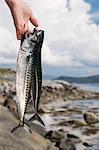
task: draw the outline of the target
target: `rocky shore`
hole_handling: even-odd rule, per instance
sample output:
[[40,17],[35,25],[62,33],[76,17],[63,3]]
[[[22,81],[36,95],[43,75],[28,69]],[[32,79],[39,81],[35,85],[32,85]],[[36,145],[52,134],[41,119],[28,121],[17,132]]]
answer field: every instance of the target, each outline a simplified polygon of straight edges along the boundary
[[[87,101],[85,100],[95,99],[98,101],[99,97],[99,93],[97,92],[88,91],[80,89],[67,82],[63,81],[57,81],[43,80],[42,96],[40,102],[40,109],[39,113],[43,119],[47,117],[47,121],[45,120],[46,127],[44,128],[40,125],[36,123],[28,123],[28,124],[32,130],[32,134],[22,128],[18,129],[16,132],[12,133],[10,132],[13,127],[19,122],[18,111],[16,101],[15,77],[15,71],[10,69],[1,69],[0,72],[0,150],[56,150],[89,150],[94,150],[93,145],[95,144],[93,139],[97,137],[99,132],[99,119],[97,115],[98,107],[95,107]],[[33,102],[31,101],[28,106],[27,117],[33,113]],[[79,106],[77,100],[82,101],[79,104]],[[81,103],[85,101],[85,104]],[[49,121],[50,126],[48,124]],[[88,107],[87,105],[88,102]],[[49,120],[48,119],[49,116]]]
[[[36,123],[35,125],[35,130],[32,124],[29,124],[29,126],[30,126],[32,130],[32,134],[27,132],[27,131],[22,128],[21,128],[12,134],[11,131],[14,126],[19,122],[17,118],[8,110],[9,109],[0,105],[0,150],[24,150],[22,149],[27,150],[57,150],[57,149],[50,141],[45,139],[42,135],[41,136],[39,132],[40,130],[44,130],[41,126],[37,127],[39,126],[36,127]],[[36,129],[37,128],[39,128],[39,130]]]

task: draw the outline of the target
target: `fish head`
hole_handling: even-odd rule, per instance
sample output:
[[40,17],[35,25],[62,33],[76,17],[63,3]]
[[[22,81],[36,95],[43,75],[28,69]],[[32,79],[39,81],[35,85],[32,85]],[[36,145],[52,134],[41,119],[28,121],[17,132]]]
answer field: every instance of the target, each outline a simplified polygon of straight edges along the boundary
[[[44,31],[42,30],[37,30],[35,27],[32,33],[31,32],[31,36],[32,40],[31,38],[32,42],[37,42],[36,43],[36,44],[40,44],[38,43],[43,42],[44,36]],[[36,40],[34,41],[34,36]]]
[[37,44],[38,45],[39,45],[43,43],[44,35],[44,31],[42,30],[36,30],[34,27],[34,31],[30,33],[27,32],[23,34],[25,35],[22,36],[21,43],[21,49],[24,49],[26,51],[33,50]]
[[27,33],[24,33],[23,37],[22,35],[21,44],[21,49],[25,49],[23,50],[28,51],[31,47],[32,49],[36,46],[37,40],[37,35],[36,34],[25,32]]

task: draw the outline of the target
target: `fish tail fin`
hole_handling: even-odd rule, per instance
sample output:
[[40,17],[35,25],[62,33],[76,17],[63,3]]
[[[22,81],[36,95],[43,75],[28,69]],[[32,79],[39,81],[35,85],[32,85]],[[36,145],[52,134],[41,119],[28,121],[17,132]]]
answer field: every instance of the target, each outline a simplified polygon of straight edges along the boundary
[[22,128],[23,127],[27,129],[31,134],[32,132],[28,125],[26,124],[28,123],[23,122],[25,123],[22,122],[20,123],[14,127],[11,131],[11,133],[15,132],[18,128]]
[[38,114],[37,113],[33,115],[29,120],[29,122],[32,121],[36,120],[42,124],[44,126],[46,125],[44,123]]

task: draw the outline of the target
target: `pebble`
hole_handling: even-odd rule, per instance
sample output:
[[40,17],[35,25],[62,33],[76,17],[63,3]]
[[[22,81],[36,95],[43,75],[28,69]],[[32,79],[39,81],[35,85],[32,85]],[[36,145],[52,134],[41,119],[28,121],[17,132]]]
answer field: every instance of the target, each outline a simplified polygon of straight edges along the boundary
[[86,123],[89,125],[96,123],[98,120],[98,119],[95,113],[89,112],[85,112],[83,115],[83,117]]
[[59,146],[61,149],[62,150],[76,150],[76,148],[73,142],[67,139],[66,141],[66,139],[62,139]]

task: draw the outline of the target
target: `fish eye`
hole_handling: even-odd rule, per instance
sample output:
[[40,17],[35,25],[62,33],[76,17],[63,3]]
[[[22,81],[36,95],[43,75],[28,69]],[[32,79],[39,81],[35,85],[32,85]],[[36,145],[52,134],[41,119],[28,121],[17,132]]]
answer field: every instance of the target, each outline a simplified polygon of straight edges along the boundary
[[35,35],[32,39],[31,37],[31,42],[37,42],[37,37]]

